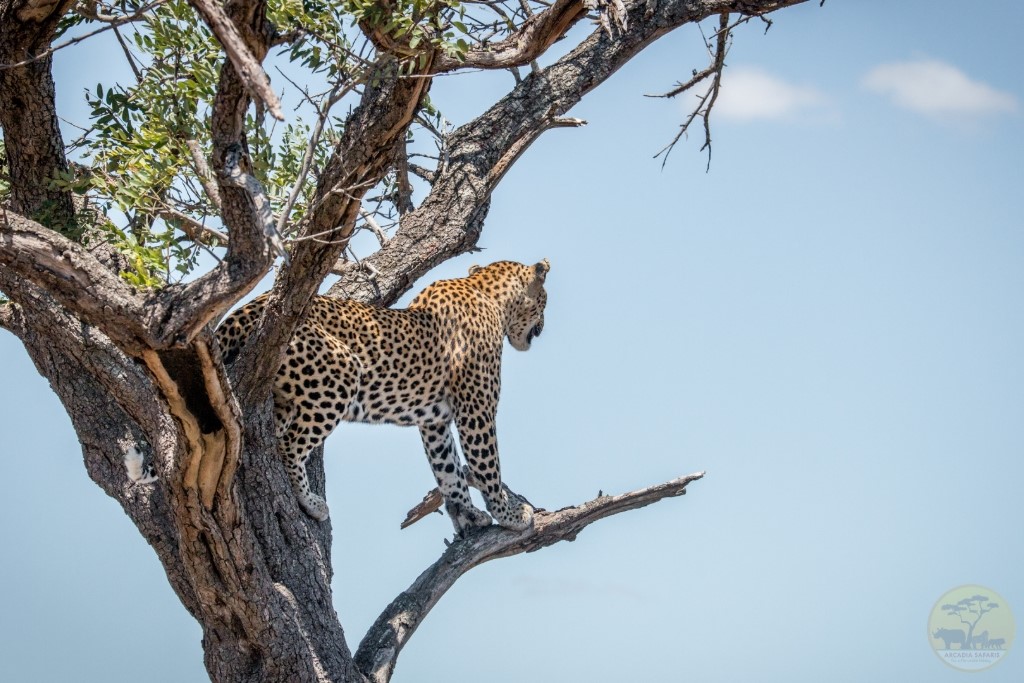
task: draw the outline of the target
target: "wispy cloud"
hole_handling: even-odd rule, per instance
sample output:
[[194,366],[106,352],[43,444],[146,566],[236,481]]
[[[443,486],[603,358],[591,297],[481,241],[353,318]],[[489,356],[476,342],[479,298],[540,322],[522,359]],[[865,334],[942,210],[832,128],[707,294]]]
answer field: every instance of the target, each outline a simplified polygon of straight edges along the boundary
[[974,80],[956,67],[941,61],[930,59],[917,60],[879,65],[866,74],[862,80],[862,86],[873,92],[887,96],[896,106],[937,118],[974,118],[1019,111],[1019,103],[1013,95],[999,90],[983,82]]
[[811,87],[792,84],[763,70],[750,67],[731,67],[725,71],[719,96],[713,115],[739,121],[794,119],[800,115],[819,111],[828,104],[827,98],[819,91]]

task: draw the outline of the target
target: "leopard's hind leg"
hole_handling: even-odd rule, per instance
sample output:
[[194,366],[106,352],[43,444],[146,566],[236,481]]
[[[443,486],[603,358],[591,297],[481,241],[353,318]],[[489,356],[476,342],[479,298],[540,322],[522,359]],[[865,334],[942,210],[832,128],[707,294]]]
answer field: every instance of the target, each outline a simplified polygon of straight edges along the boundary
[[327,519],[329,510],[325,500],[312,491],[306,468],[309,453],[327,438],[347,412],[359,382],[359,363],[348,348],[318,328],[307,328],[311,334],[297,335],[288,347],[285,361],[277,377],[274,390],[275,420],[281,453],[293,489],[303,510],[319,521]]

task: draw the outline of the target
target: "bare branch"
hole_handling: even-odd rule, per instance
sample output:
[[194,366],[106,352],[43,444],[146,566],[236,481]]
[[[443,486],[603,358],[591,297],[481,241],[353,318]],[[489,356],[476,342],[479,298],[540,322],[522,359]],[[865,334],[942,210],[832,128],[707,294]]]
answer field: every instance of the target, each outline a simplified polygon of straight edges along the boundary
[[600,519],[626,511],[641,508],[667,498],[684,495],[689,484],[704,477],[703,471],[657,485],[615,496],[600,496],[588,502],[553,512],[535,510],[534,528],[516,532],[493,526],[470,534],[468,538],[451,544],[438,561],[421,574],[408,589],[398,596],[378,618],[364,637],[355,655],[356,666],[371,682],[384,683],[389,680],[396,660],[405,644],[432,608],[460,577],[473,568],[491,560],[535,551],[562,541],[573,541],[584,528]]
[[247,90],[255,97],[265,103],[272,116],[278,120],[283,121],[284,117],[279,99],[271,86],[269,78],[259,62],[246,45],[235,25],[219,4],[210,0],[189,0],[190,4],[197,10],[224,48]]
[[383,230],[374,217],[372,213],[363,208],[360,208],[359,212],[366,224],[366,225],[373,233],[382,248],[387,242],[387,238]]
[[511,167],[537,138],[543,132],[552,128],[581,127],[587,124],[586,120],[576,118],[557,118],[549,121],[540,129],[524,136],[512,144],[496,162],[488,175],[488,185],[493,190]]
[[228,244],[228,236],[224,233],[207,226],[188,215],[168,206],[158,210],[159,216],[167,221],[177,222],[180,228],[190,239],[199,244],[208,246],[215,243],[218,247]]
[[435,180],[437,175],[436,172],[418,165],[417,164],[407,163],[409,171],[432,185]]
[[[692,78],[684,83],[678,83],[671,91],[658,95],[646,95],[650,97],[673,98],[689,90],[709,77],[713,79],[703,95],[699,95],[697,105],[688,116],[673,139],[654,156],[664,156],[662,164],[664,166],[673,148],[687,133],[690,126],[698,117],[702,119],[705,136],[704,143],[700,149],[708,151],[707,169],[710,167],[711,151],[710,115],[719,94],[727,55],[732,36],[732,30],[737,26],[747,22],[756,17],[765,22],[767,31],[771,24],[771,20],[761,14],[751,14],[743,16],[733,24],[729,24],[730,12],[723,12],[720,16],[719,28],[715,34],[715,47],[711,57],[711,64],[700,72],[694,71]],[[711,44],[705,39],[707,47],[711,51]]]
[[329,117],[331,108],[353,89],[354,83],[342,88],[341,82],[335,84],[323,104],[319,109],[317,121],[312,132],[304,154],[299,173],[276,225],[276,231],[279,236],[285,232],[285,226],[310,171],[325,123]]
[[499,42],[483,45],[470,49],[461,61],[452,57],[442,56],[438,58],[435,71],[441,73],[463,68],[501,69],[528,64],[542,54],[571,27],[587,15],[587,9],[583,0],[557,0],[551,7],[538,14],[529,17],[514,34]]

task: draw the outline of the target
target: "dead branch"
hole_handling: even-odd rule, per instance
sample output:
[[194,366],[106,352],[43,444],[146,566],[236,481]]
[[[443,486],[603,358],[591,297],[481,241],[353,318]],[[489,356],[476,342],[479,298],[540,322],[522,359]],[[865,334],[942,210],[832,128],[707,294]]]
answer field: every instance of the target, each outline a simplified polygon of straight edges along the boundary
[[552,512],[535,510],[534,528],[516,532],[493,526],[473,532],[466,538],[452,543],[437,561],[421,574],[408,589],[398,596],[379,617],[364,637],[355,655],[356,666],[371,681],[382,683],[388,681],[401,649],[433,607],[461,576],[473,568],[491,560],[535,551],[562,541],[573,541],[584,528],[600,519],[626,511],[641,508],[667,498],[684,495],[689,484],[704,477],[705,472],[698,472],[663,483],[615,496],[601,495],[586,503]]
[[284,120],[280,101],[270,84],[270,80],[257,59],[246,45],[239,31],[220,5],[210,0],[189,0],[193,6],[202,17],[222,46],[238,73],[246,89],[257,99],[265,103],[272,116],[280,121]]
[[[704,94],[698,97],[698,103],[688,116],[671,142],[659,151],[654,158],[664,155],[662,165],[666,163],[669,155],[680,139],[684,137],[695,119],[699,117],[703,120],[705,139],[700,151],[708,150],[708,169],[710,165],[711,150],[710,115],[718,96],[732,29],[735,25],[729,26],[729,12],[723,12],[720,16],[720,26],[716,34],[716,43],[713,60],[710,66],[693,76],[694,77],[661,96],[670,98],[680,94],[710,76],[712,77],[712,82]],[[749,20],[750,17],[745,17],[736,24]]]
[[540,14],[531,15],[515,33],[504,40],[470,49],[461,60],[453,57],[441,56],[437,59],[435,72],[440,73],[465,68],[502,69],[528,64],[542,54],[557,40],[587,14],[587,8],[583,0],[558,0]]
[[360,206],[359,213],[368,228],[373,233],[381,247],[385,246],[387,242],[387,237],[383,229],[374,217],[372,213],[361,207]]
[[436,172],[413,163],[407,163],[408,170],[428,183],[432,185],[436,177]]

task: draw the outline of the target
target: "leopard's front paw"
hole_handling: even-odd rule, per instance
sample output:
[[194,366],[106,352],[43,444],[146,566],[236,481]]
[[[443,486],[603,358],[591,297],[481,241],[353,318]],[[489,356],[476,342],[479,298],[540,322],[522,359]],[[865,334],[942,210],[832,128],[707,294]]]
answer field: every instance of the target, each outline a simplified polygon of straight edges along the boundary
[[300,505],[307,514],[319,521],[325,521],[329,516],[329,509],[324,498],[312,493],[308,493],[304,496],[300,495],[299,500]]
[[464,536],[466,532],[470,531],[475,528],[489,526],[492,522],[490,515],[483,511],[473,506],[457,502],[446,501],[445,506],[447,512],[453,524],[457,536]]

